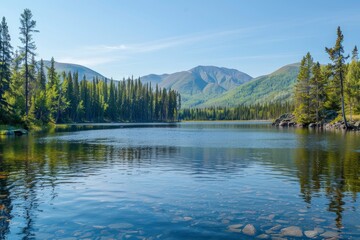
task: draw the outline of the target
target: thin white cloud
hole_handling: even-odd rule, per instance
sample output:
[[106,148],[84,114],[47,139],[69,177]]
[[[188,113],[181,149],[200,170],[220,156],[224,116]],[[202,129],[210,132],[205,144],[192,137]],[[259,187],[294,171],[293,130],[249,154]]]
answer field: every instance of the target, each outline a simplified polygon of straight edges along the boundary
[[255,27],[251,27],[217,32],[208,32],[189,35],[178,36],[140,43],[136,43],[112,45],[104,45],[86,46],[78,49],[72,50],[67,53],[62,53],[57,59],[57,61],[64,62],[68,62],[93,67],[104,64],[132,58],[134,54],[154,52],[201,42],[208,40],[226,36],[238,36],[240,33],[242,38],[248,37],[260,28],[264,28],[267,26],[259,26]]
[[[88,46],[82,47],[62,55],[57,59],[58,61],[69,62],[92,67],[108,63],[117,62],[121,60],[127,60],[137,58],[136,54],[155,52],[199,43],[207,41],[229,38],[244,39],[252,39],[250,38],[264,29],[268,29],[272,25],[262,25],[222,31],[205,32],[194,34],[177,36],[139,43],[121,43],[113,45],[105,45],[107,44]],[[244,44],[260,44],[260,43],[285,41],[294,38],[294,36],[290,37],[277,37],[270,39],[264,39],[256,41],[250,41]],[[252,58],[261,58],[258,56],[253,56]]]
[[258,27],[251,27],[225,31],[215,32],[202,33],[191,35],[178,36],[174,37],[167,38],[141,43],[128,44],[110,45],[87,46],[85,49],[98,53],[122,52],[125,53],[141,53],[158,51],[175,47],[199,42],[214,38],[218,38],[224,36],[238,35],[241,33],[241,37],[245,38],[250,36],[252,32],[261,28],[265,28],[267,26],[260,26]]

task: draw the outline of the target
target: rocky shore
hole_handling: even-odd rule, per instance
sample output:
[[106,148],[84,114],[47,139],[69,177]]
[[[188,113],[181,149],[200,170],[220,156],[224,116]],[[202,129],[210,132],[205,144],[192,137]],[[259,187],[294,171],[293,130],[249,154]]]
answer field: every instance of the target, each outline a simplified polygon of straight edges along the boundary
[[[294,114],[288,113],[282,115],[273,122],[272,125],[278,127],[295,127],[310,128],[333,129],[343,130],[345,129],[345,125],[343,121],[334,121],[337,117],[338,116],[337,112],[333,111],[328,111],[325,115],[324,119],[317,123],[316,122],[305,125],[296,122]],[[348,130],[359,131],[360,131],[360,121],[348,121],[348,126],[349,126]]]
[[20,129],[10,129],[0,130],[0,135],[11,136],[16,136],[27,135],[28,133],[28,131],[24,129],[18,128]]

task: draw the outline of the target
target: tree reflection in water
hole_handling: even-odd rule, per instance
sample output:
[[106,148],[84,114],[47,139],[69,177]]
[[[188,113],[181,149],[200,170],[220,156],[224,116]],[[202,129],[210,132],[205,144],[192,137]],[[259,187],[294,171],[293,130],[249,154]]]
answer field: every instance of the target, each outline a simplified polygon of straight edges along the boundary
[[353,133],[343,133],[339,142],[339,133],[314,133],[310,136],[316,138],[317,142],[324,144],[323,134],[328,134],[326,139],[327,151],[323,148],[309,147],[309,134],[299,129],[298,134],[303,135],[299,142],[299,147],[296,149],[294,157],[298,171],[298,175],[300,186],[302,196],[305,202],[311,204],[312,198],[321,194],[325,194],[328,201],[328,211],[332,212],[336,214],[335,222],[337,228],[341,229],[344,226],[342,222],[345,202],[344,198],[351,193],[353,201],[356,201],[357,195],[360,189],[360,154],[354,150],[359,136]]

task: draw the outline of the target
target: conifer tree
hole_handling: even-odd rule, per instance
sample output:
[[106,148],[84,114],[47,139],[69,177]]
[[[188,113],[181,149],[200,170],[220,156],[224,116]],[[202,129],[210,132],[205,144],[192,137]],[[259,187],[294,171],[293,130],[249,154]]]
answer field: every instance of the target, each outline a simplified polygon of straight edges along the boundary
[[309,51],[302,59],[298,76],[296,85],[295,86],[295,112],[294,112],[298,122],[303,124],[307,124],[311,122],[311,115],[310,111],[311,107],[310,90],[310,86],[311,72],[313,65],[313,60]]
[[10,88],[5,94],[5,98],[7,103],[12,107],[14,117],[18,120],[25,114],[25,90],[24,92],[25,87],[23,83],[23,75],[21,71],[21,61],[22,61],[21,57],[18,52],[19,51],[15,51],[13,62],[11,69],[11,73]]
[[331,66],[332,72],[334,79],[335,83],[336,83],[340,86],[341,106],[342,116],[345,126],[346,129],[348,129],[348,125],[345,112],[344,88],[345,68],[345,62],[348,57],[344,55],[344,49],[342,44],[344,36],[343,35],[340,27],[338,27],[337,30],[337,39],[334,47],[332,48],[325,48],[326,51],[329,55],[330,60],[333,62]]
[[44,62],[42,58],[40,61],[39,70],[37,76],[37,82],[36,80],[39,89],[42,91],[46,91],[46,77],[44,69]]
[[21,15],[20,21],[21,25],[19,29],[20,29],[20,40],[23,45],[24,46],[20,47],[21,55],[23,57],[24,65],[25,88],[25,110],[26,116],[28,115],[29,103],[29,89],[30,71],[29,67],[31,59],[31,57],[35,55],[36,46],[34,41],[33,40],[33,33],[35,33],[39,31],[35,29],[36,25],[36,21],[32,19],[33,15],[29,9],[25,9],[23,13]]
[[360,63],[358,60],[358,51],[356,45],[352,53],[352,60],[350,64],[349,65],[345,83],[345,93],[347,105],[349,106],[350,118],[350,120],[352,120],[353,114],[355,109],[354,109],[357,105],[359,108],[360,102]]
[[10,88],[11,73],[12,53],[11,38],[9,34],[7,23],[5,17],[3,17],[0,26],[0,112],[1,118],[0,116],[0,121],[6,119],[3,119],[5,115],[9,115],[9,105],[5,98],[5,94]]
[[54,58],[52,58],[50,63],[50,67],[47,68],[47,79],[48,81],[46,91],[47,92],[46,99],[47,108],[49,109],[49,115],[52,122],[56,123],[57,118],[58,114],[58,104],[60,93],[59,94],[60,83],[60,79],[56,71]]
[[320,63],[318,62],[313,66],[312,71],[312,76],[310,80],[310,87],[309,96],[311,100],[311,104],[312,120],[315,120],[317,124],[318,123],[320,118],[320,113],[323,108],[323,106],[325,98],[325,81],[324,76],[322,72]]
[[33,121],[38,125],[46,125],[50,121],[49,116],[49,110],[46,102],[47,98],[46,85],[46,78],[44,68],[44,63],[42,59],[40,61],[39,69],[37,73],[36,82],[36,88],[35,88],[31,107],[30,108],[30,113],[32,120]]

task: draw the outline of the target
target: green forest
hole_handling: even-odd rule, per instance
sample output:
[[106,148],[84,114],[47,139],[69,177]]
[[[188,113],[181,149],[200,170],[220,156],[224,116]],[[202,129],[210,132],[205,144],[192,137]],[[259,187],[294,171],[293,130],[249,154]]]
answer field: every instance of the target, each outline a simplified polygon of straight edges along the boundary
[[344,37],[340,27],[337,28],[337,38],[334,47],[325,49],[331,61],[329,65],[320,65],[320,63],[314,61],[310,53],[303,57],[301,63],[294,94],[295,110],[294,112],[297,122],[306,126],[310,123],[316,123],[319,127],[323,122],[327,110],[334,110],[341,113],[342,121],[345,128],[349,128],[348,119],[349,116],[351,122],[356,119],[359,120],[360,108],[360,64],[358,56],[358,48],[355,46],[352,52],[351,61],[347,63],[349,56],[344,53],[343,41]]
[[284,113],[288,113],[294,111],[294,105],[290,102],[280,103],[282,102],[277,102],[273,103],[258,104],[248,105],[243,104],[236,107],[216,107],[202,108],[184,109],[180,110],[179,114],[179,118],[183,120],[265,120],[274,119]]
[[142,84],[140,80],[131,78],[121,81],[94,78],[90,79],[78,75],[78,73],[67,72],[58,73],[55,68],[53,57],[46,73],[43,60],[38,61],[35,59],[36,53],[36,45],[33,39],[33,35],[39,32],[36,28],[36,23],[30,10],[26,8],[20,17],[20,34],[19,38],[22,44],[17,51],[13,49],[6,20],[3,16],[0,27],[0,124],[21,124],[27,127],[45,126],[49,124],[76,122],[144,122],[157,121],[161,122],[176,121],[180,106],[181,96],[174,90],[159,89],[157,85],[155,89],[149,84]]

